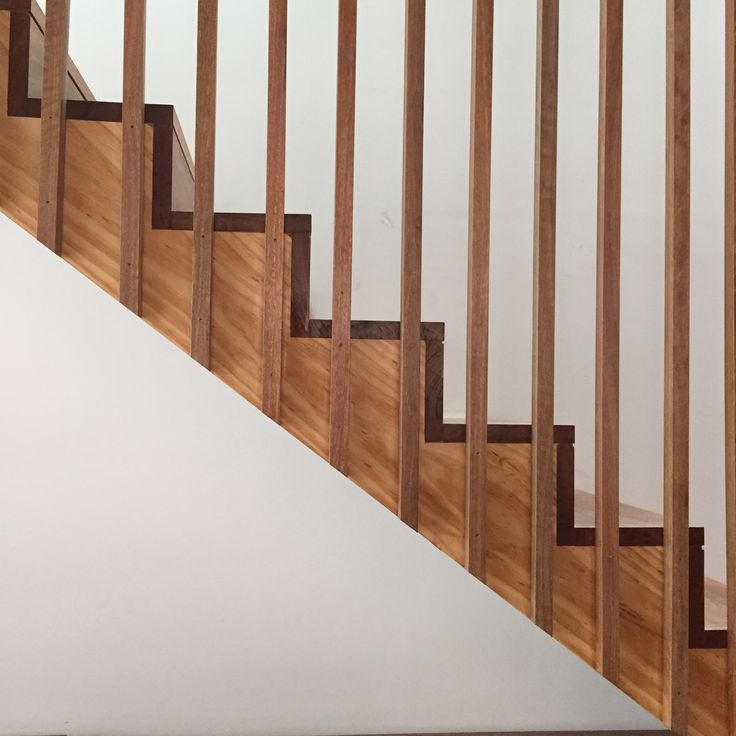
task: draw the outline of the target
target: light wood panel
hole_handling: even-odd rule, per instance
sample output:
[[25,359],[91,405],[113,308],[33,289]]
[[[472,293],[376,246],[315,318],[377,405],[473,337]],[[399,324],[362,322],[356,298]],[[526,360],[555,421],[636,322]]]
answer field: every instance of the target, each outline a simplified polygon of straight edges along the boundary
[[197,61],[195,159],[195,181],[193,223],[193,275],[192,298],[191,339],[190,354],[201,364],[208,368],[210,362],[212,263],[212,239],[214,215],[214,182],[215,148],[217,31],[218,0],[199,0],[198,8]]
[[[64,259],[115,297],[118,289],[121,176],[121,133],[119,124],[69,121]],[[260,355],[264,241],[263,234],[216,233],[213,242],[212,369],[251,402],[260,402],[261,366]],[[399,345],[397,341],[354,340],[350,477],[382,504],[395,512],[398,490]],[[487,515],[486,582],[522,613],[530,613],[530,446],[491,444],[486,455],[489,492]],[[658,717],[662,717],[662,665],[663,553],[661,548],[621,548],[621,689]],[[146,127],[146,196],[143,318],[169,340],[188,351],[192,285],[191,232],[151,230],[151,129]],[[282,399],[282,426],[325,458],[329,452],[330,339],[286,338]],[[465,449],[462,443],[427,443],[420,441],[420,532],[457,562],[464,562]],[[595,552],[593,548],[564,547],[555,549],[554,582],[554,632],[557,639],[591,665],[596,661]],[[4,104],[0,107],[0,209],[33,233],[36,220],[40,128],[38,119],[8,117]],[[726,653],[722,650],[691,650],[690,736],[726,736]],[[7,88],[7,13],[0,12],[0,98],[5,99]],[[290,262],[290,239],[286,240],[286,271]]]
[[474,0],[473,12],[470,157],[470,183],[467,310],[466,419],[467,424],[466,445],[466,569],[483,580],[485,560],[485,525],[487,490],[486,462],[487,436],[490,231],[491,126],[492,92],[493,0]]
[[350,414],[351,340],[352,241],[353,235],[354,153],[357,0],[339,0],[336,130],[335,199],[333,269],[333,281],[330,408],[330,463],[343,473],[347,474]]
[[533,331],[532,386],[532,424],[531,489],[532,506],[531,553],[531,615],[536,624],[547,632],[552,634],[553,616],[554,504],[555,494],[554,409],[555,293],[556,205],[559,0],[537,0],[537,51],[534,221]]
[[424,135],[424,77],[426,0],[406,0],[403,184],[401,303],[399,471],[399,517],[412,528],[417,529],[419,514],[419,483],[420,403],[420,362],[421,350],[420,333],[421,311],[422,242],[423,139]]
[[41,117],[40,167],[37,226],[37,238],[55,253],[61,253],[63,218],[66,127],[66,100],[68,37],[69,33],[69,0],[48,0],[44,51]]
[[690,0],[667,0],[666,168],[665,257],[664,470],[664,528],[665,552],[664,655],[663,699],[665,722],[676,736],[685,736],[688,728],[688,675],[689,487],[689,332],[690,138]]
[[144,110],[145,96],[146,0],[125,0],[124,25],[123,95],[122,108],[122,176],[120,281],[119,298],[122,303],[137,315],[141,312],[142,289],[141,268],[143,239],[145,148]]
[[619,372],[621,173],[623,26],[623,0],[601,0],[598,167],[596,329],[595,487],[596,503],[597,602],[598,627],[597,646],[599,671],[615,684],[618,680],[620,666],[619,643]]
[[267,149],[266,203],[265,222],[266,239],[263,307],[262,410],[273,419],[279,422],[283,349],[284,215],[285,179],[286,107],[287,10],[288,0],[270,0],[269,8]]
[[725,362],[724,385],[725,419],[725,461],[727,565],[726,612],[728,636],[728,700],[730,729],[736,733],[736,0],[726,0],[725,5],[725,230],[724,257]]

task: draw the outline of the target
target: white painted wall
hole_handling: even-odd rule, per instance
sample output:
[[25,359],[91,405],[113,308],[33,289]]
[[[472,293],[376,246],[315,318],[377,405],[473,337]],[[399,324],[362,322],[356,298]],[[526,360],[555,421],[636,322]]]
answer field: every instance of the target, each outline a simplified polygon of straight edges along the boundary
[[[626,2],[622,260],[622,443],[621,492],[623,500],[656,511],[662,507],[662,371],[664,144],[664,0]],[[535,0],[496,0],[492,219],[490,417],[500,421],[530,421],[530,399]],[[723,501],[722,302],[723,0],[698,0],[692,7],[693,48],[692,467],[692,522],[707,526],[706,572],[725,580]],[[594,324],[598,7],[596,0],[561,0],[559,157],[557,421],[577,425],[577,486],[593,490]],[[464,416],[468,127],[471,0],[429,0],[427,4],[427,67],[425,221],[423,318],[447,322],[445,399],[448,418]],[[371,0],[359,3],[357,98],[354,317],[397,320],[399,313],[403,4],[398,0]],[[317,317],[330,315],[337,0],[291,0],[289,21],[287,209],[314,214],[312,310]],[[220,210],[264,210],[267,0],[221,0],[218,118],[217,205]],[[196,0],[158,0],[149,3],[148,101],[175,103],[191,144],[194,136]],[[120,99],[122,79],[122,0],[74,0],[71,44],[74,57],[100,98]]]
[[65,733],[71,736],[116,734],[317,734],[558,728],[656,728],[658,723],[610,684],[313,453],[9,221],[0,222],[0,310],[4,313],[0,440],[0,734]]

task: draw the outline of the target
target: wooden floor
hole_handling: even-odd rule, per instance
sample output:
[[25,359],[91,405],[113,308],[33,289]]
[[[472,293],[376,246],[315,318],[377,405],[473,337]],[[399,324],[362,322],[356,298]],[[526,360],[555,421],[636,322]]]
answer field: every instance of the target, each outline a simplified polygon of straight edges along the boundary
[[[115,298],[118,292],[121,133],[119,123],[69,121],[68,128],[63,258]],[[212,350],[211,371],[258,407],[261,401],[261,305],[264,235],[217,232],[214,236]],[[384,340],[352,340],[349,477],[393,512],[397,511],[399,398],[399,342]],[[487,450],[486,583],[527,616],[530,609],[530,447],[526,444],[491,444]],[[621,688],[658,717],[662,708],[662,621],[663,553],[660,547],[621,547]],[[189,348],[192,232],[151,229],[152,135],[147,131],[146,220],[142,319],[185,351]],[[286,337],[281,422],[285,428],[325,459],[328,453],[330,339]],[[38,175],[39,119],[6,116],[9,12],[0,12],[0,209],[30,232],[35,234]],[[420,446],[420,483],[419,532],[462,565],[463,561],[465,454],[464,443],[426,443],[423,437]],[[593,547],[557,547],[554,564],[554,636],[589,664],[595,665],[595,552]],[[702,736],[725,736],[726,650],[691,650],[690,734]],[[285,280],[285,334],[289,336],[290,254],[288,247]]]

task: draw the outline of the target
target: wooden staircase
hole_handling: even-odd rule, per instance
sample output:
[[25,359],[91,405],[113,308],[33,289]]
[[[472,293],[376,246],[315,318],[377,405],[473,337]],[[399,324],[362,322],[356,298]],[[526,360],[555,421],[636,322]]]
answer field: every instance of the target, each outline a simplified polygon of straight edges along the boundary
[[[193,236],[195,188],[194,167],[172,106],[145,105],[140,317],[187,353],[192,349]],[[63,213],[59,255],[116,299],[121,297],[122,103],[96,101],[71,62],[65,74],[66,148],[63,152]],[[266,278],[267,217],[259,213],[212,213],[211,308],[207,362],[210,370],[255,406],[263,406],[264,282]],[[400,512],[400,502],[401,326],[399,322],[349,321],[349,409],[346,413],[347,453],[340,462],[346,475],[394,513]],[[283,355],[277,417],[282,426],[328,461],[331,454],[331,372],[334,368],[333,322],[309,317],[311,216],[285,214],[285,236],[281,277]],[[38,226],[45,18],[32,0],[0,0],[0,95],[8,100],[0,112],[0,209],[35,236]],[[482,560],[473,569],[485,583],[527,616],[532,614],[532,426],[494,424],[483,427],[485,491],[478,501],[485,510],[480,524]],[[443,422],[444,324],[423,322],[420,329],[418,426],[416,530],[462,565],[466,563],[466,425]],[[667,720],[665,667],[665,543],[663,527],[618,528],[614,528],[620,548],[618,566],[617,647],[620,657],[619,687],[657,717]],[[575,527],[574,427],[554,426],[553,482],[555,504],[546,523],[557,534],[550,561],[552,597],[550,628],[555,638],[592,666],[601,666],[597,604],[596,529]],[[703,607],[704,529],[689,529],[689,594],[687,726],[672,725],[673,733],[719,736],[736,733],[727,716],[727,631],[705,630]]]

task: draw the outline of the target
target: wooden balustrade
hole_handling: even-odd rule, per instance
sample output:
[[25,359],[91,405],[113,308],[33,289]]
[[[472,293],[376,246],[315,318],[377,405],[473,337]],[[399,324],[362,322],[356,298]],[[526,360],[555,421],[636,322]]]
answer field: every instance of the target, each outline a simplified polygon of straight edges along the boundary
[[401,290],[401,304],[399,470],[399,517],[412,528],[417,529],[419,514],[419,487],[420,395],[422,232],[423,143],[424,131],[424,69],[426,0],[406,0],[406,7],[403,191]]
[[120,275],[119,301],[135,313],[140,314],[142,303],[142,279],[141,275],[143,239],[145,150],[145,129],[144,125],[145,87],[146,0],[126,0],[124,14],[124,48],[122,116],[122,165]]
[[667,0],[666,161],[665,254],[664,467],[664,689],[663,698],[665,722],[676,736],[685,736],[688,728],[688,712],[689,532],[689,342],[690,182],[690,0]]
[[265,235],[263,302],[263,325],[262,410],[273,419],[279,422],[283,347],[284,223],[286,117],[287,4],[289,0],[270,0],[269,5],[267,152]]
[[724,246],[725,370],[724,376],[725,424],[725,459],[727,568],[728,689],[727,693],[728,713],[731,733],[736,731],[736,0],[726,0],[725,25],[725,238]]
[[558,64],[559,0],[537,0],[537,53],[534,218],[533,336],[532,381],[532,455],[531,488],[532,525],[531,536],[531,615],[536,624],[551,634],[553,629],[553,580],[555,471],[554,422],[555,284]]
[[466,402],[466,568],[483,581],[485,577],[485,525],[487,486],[488,361],[490,236],[491,132],[493,45],[493,0],[473,0],[470,158],[469,244],[468,251]]
[[620,251],[623,23],[623,0],[601,0],[600,25],[600,55],[597,238],[596,340],[595,469],[597,589],[597,638],[598,664],[600,672],[614,683],[618,681],[619,665],[619,345],[620,319]]
[[43,71],[43,86],[41,106],[41,128],[37,231],[37,239],[59,255],[62,247],[66,121],[66,84],[70,9],[69,0],[47,0]]
[[209,367],[210,356],[212,277],[212,248],[214,217],[215,129],[216,111],[217,24],[218,10],[218,0],[199,0],[198,7],[195,154],[193,230],[192,312],[190,353],[204,367]]
[[[676,736],[685,736],[688,727],[689,523],[688,519],[690,134],[690,0],[667,0],[664,469],[664,718]],[[598,667],[607,678],[617,683],[620,669],[619,522],[619,389],[623,0],[600,0],[600,56],[597,231],[595,456]],[[531,470],[531,616],[538,625],[552,634],[555,494],[554,392],[559,0],[538,0],[537,19]],[[494,0],[472,1],[471,110],[467,308],[465,563],[471,574],[485,580],[487,489],[491,158]],[[421,382],[421,308],[426,0],[406,0],[399,414],[399,516],[415,530],[419,525]],[[329,459],[343,474],[349,471],[351,320],[357,0],[339,0],[333,286],[329,414]],[[285,187],[287,0],[269,0],[268,105],[263,307],[262,409],[279,421],[284,344]],[[736,0],[726,0],[725,291],[725,431],[729,665],[728,700],[732,729],[736,727]],[[198,0],[195,174],[194,178],[191,355],[203,365],[209,366],[214,214],[217,0]],[[145,152],[145,0],[125,0],[120,259],[120,301],[135,313],[141,312]],[[38,236],[51,250],[61,252],[63,217],[65,109],[69,0],[47,0],[41,117]]]
[[335,203],[334,229],[332,329],[330,405],[330,463],[344,474],[348,472],[348,458],[350,399],[352,255],[353,221],[355,98],[357,15],[357,0],[339,0],[336,126]]

